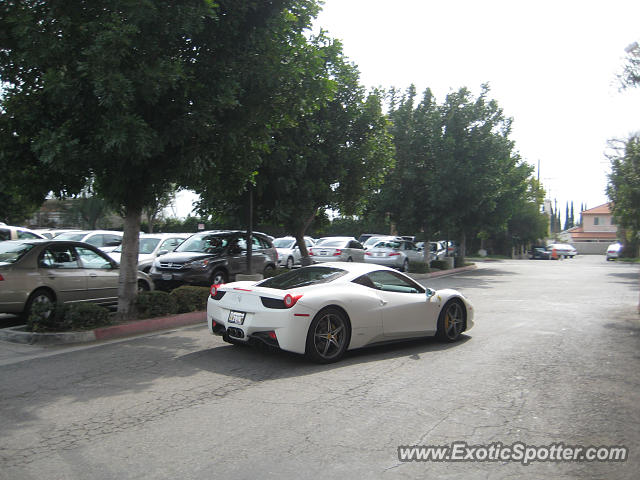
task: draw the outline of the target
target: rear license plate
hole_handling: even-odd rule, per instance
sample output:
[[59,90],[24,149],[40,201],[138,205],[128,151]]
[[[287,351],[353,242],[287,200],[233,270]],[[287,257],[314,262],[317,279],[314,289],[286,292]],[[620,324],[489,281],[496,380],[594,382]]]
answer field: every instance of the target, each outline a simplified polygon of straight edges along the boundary
[[228,322],[228,323],[242,325],[244,321],[246,313],[242,312],[231,311],[229,315]]
[[320,255],[324,256],[328,255],[328,252],[326,251],[322,251],[321,250]]
[[165,280],[172,280],[172,274],[162,274],[162,279]]

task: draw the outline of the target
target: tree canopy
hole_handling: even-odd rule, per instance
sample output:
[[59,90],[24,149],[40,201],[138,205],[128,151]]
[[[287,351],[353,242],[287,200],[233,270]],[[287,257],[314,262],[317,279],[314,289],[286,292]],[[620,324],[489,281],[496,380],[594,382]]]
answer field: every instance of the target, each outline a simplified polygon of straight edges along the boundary
[[0,169],[16,172],[11,181],[31,188],[30,197],[43,199],[50,190],[61,196],[77,193],[91,180],[97,193],[125,212],[125,232],[123,248],[119,312],[127,316],[135,297],[136,263],[141,211],[174,185],[188,187],[205,183],[224,192],[243,185],[258,163],[259,153],[270,140],[271,130],[313,107],[305,93],[313,83],[326,81],[307,76],[307,63],[314,62],[304,32],[319,8],[314,0],[274,0],[267,2],[252,0],[154,0],[73,0],[62,2],[35,0],[10,0],[0,3],[0,77],[6,87],[0,105]]

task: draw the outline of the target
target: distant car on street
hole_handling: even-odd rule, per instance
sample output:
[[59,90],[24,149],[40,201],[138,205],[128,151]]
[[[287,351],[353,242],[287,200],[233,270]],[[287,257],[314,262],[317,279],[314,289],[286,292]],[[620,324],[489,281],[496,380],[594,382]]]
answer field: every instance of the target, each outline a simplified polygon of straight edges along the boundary
[[619,258],[621,250],[622,250],[622,245],[619,243],[613,243],[615,244],[611,244],[607,247],[606,258],[607,261],[614,260],[618,258]]
[[547,250],[544,246],[534,246],[529,252],[529,258],[533,260],[539,259],[542,260],[549,260],[551,257],[551,252]]
[[575,257],[577,254],[577,250],[573,246],[569,244],[558,243],[548,244],[546,248],[550,253],[553,258],[553,250],[555,250],[558,257],[571,258]]

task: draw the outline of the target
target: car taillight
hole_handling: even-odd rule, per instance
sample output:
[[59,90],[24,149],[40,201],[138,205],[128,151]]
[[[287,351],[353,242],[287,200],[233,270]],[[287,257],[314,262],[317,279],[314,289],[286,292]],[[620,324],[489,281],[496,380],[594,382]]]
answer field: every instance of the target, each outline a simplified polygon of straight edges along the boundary
[[333,255],[334,256],[340,256],[342,254],[342,250],[340,249],[336,249],[336,250]]
[[284,304],[286,308],[292,308],[303,295],[301,294],[293,296],[291,294],[287,294],[284,298]]
[[220,286],[220,284],[213,284],[210,289],[210,294],[213,298],[217,293],[218,289]]
[[1,273],[0,275],[0,281],[3,281],[4,279]]
[[373,255],[369,252],[365,252],[365,255],[369,256]]
[[308,253],[310,254],[308,255],[313,255],[313,248],[309,248]]
[[400,253],[396,252],[391,252],[393,253],[389,253],[389,257],[396,256],[400,255]]

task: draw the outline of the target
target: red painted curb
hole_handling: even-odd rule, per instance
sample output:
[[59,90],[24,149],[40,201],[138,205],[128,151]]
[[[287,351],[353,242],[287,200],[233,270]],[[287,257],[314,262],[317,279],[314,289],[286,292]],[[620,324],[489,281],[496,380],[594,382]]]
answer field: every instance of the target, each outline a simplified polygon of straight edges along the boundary
[[125,324],[95,329],[94,333],[97,340],[103,340],[124,337],[139,333],[143,333],[171,328],[181,326],[201,323],[206,324],[206,311],[197,311],[166,317],[162,317],[147,319]]

